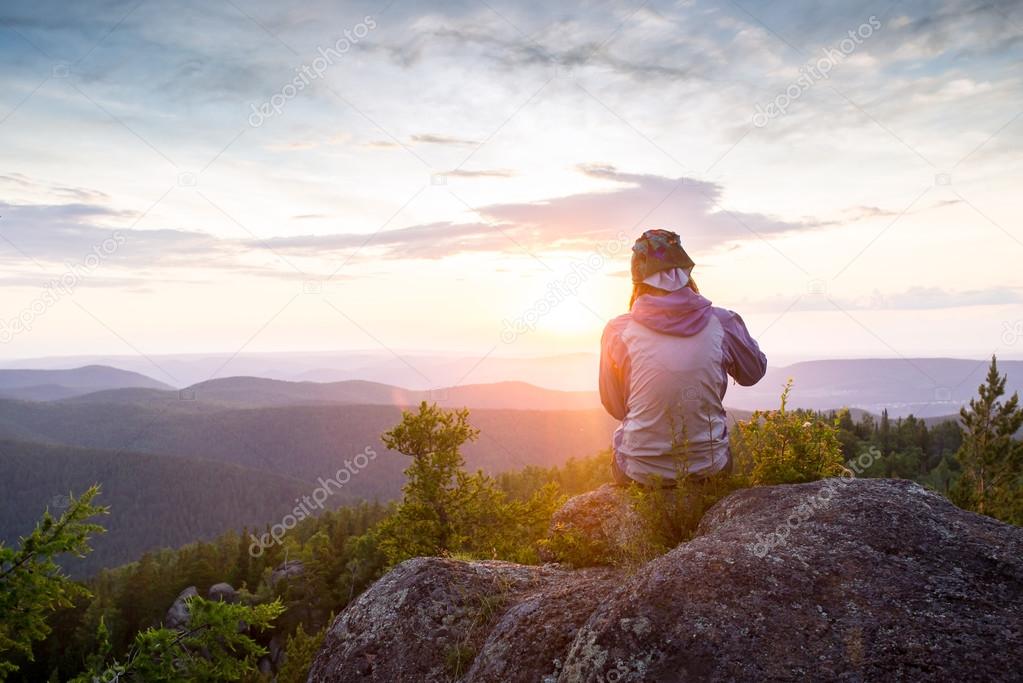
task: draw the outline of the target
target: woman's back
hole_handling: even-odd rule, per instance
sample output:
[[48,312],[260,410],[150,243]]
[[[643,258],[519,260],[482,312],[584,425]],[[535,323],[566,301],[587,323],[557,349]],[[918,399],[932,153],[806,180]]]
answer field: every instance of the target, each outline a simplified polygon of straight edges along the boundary
[[653,475],[673,480],[683,467],[691,476],[706,476],[722,470],[729,462],[728,430],[723,402],[729,374],[744,386],[756,383],[766,371],[766,358],[737,314],[714,306],[696,291],[684,269],[673,273],[668,261],[668,276],[648,278],[667,288],[681,282],[679,289],[668,291],[646,286],[646,293],[634,297],[630,312],[609,322],[602,339],[600,386],[602,401],[610,413],[623,422],[615,434],[614,449],[618,468],[630,478],[647,484]]

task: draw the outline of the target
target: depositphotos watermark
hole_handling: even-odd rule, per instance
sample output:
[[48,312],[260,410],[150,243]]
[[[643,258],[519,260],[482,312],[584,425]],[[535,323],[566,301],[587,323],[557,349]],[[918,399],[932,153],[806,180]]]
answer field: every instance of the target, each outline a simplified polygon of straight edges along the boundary
[[847,38],[843,39],[835,46],[822,49],[823,56],[816,60],[802,66],[799,70],[800,75],[770,102],[765,105],[758,104],[752,118],[753,125],[758,128],[766,126],[770,120],[785,114],[793,101],[797,100],[815,84],[830,77],[830,72],[836,65],[850,56],[866,40],[883,27],[880,21],[872,14],[867,21],[854,30],[848,31]]
[[80,262],[65,261],[65,272],[45,283],[42,293],[26,305],[15,317],[10,319],[0,318],[0,344],[7,344],[19,334],[31,331],[36,320],[59,302],[62,298],[72,296],[78,284],[100,266],[104,260],[115,253],[127,241],[127,237],[120,231],[114,231],[111,236],[99,244],[94,245],[91,252],[85,255]]
[[249,126],[259,128],[268,119],[281,114],[286,104],[311,85],[314,80],[322,78],[330,66],[332,66],[364,38],[378,25],[372,15],[366,15],[362,21],[350,29],[346,29],[332,47],[318,47],[319,56],[310,62],[295,68],[297,75],[290,81],[284,84],[281,89],[260,105],[250,104],[252,111],[248,119]]
[[881,451],[873,445],[848,464],[847,470],[841,477],[831,478],[824,481],[821,491],[816,495],[811,496],[797,507],[775,531],[766,535],[757,534],[756,543],[750,544],[749,549],[756,557],[763,558],[775,547],[785,544],[790,533],[812,517],[818,511],[831,505],[836,491],[845,486],[853,479],[871,467],[882,455]]
[[1014,345],[1023,339],[1023,320],[1018,320],[1014,321],[1003,321],[1002,326],[1003,330],[1002,335],[1002,340],[1005,345]]
[[345,461],[343,467],[336,472],[333,478],[325,479],[321,477],[318,481],[319,486],[312,491],[310,495],[295,499],[296,505],[291,512],[283,517],[280,522],[271,526],[269,530],[261,535],[249,534],[252,541],[249,548],[250,557],[259,558],[272,545],[281,544],[286,533],[292,529],[301,521],[313,515],[313,510],[322,510],[327,499],[339,491],[356,475],[366,468],[378,456],[372,447],[366,447],[364,451]]
[[549,313],[568,298],[576,295],[583,284],[590,277],[603,269],[608,259],[618,254],[629,243],[629,238],[622,232],[618,232],[613,239],[600,245],[581,262],[574,261],[568,274],[562,279],[549,283],[545,295],[533,303],[524,313],[512,320],[504,319],[500,339],[508,345],[527,332],[535,330],[539,320]]
[[[615,667],[605,672],[601,671],[596,672],[595,677],[591,679],[597,683],[620,683],[626,675],[630,673],[630,668],[620,659],[615,661]],[[554,672],[545,676],[541,679],[541,683],[555,683],[563,667],[563,662],[559,659],[554,659]],[[640,620],[647,622],[646,617],[640,617],[639,620],[626,619],[622,621],[633,622],[633,627],[636,628],[635,622]],[[639,628],[645,628],[645,625],[639,625]]]

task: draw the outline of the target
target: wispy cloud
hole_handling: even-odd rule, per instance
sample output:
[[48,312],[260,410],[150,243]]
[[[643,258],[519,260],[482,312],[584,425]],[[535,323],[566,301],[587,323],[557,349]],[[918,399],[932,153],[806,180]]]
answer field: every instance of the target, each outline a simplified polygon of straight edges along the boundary
[[1006,305],[1018,305],[1023,303],[1023,288],[1007,286],[976,289],[954,289],[938,287],[915,287],[893,292],[887,292],[876,289],[861,296],[853,296],[834,294],[829,295],[806,292],[793,293],[737,302],[743,310],[755,313],[773,313],[794,311],[817,312],[835,312],[837,307],[846,310],[868,310],[919,311]]
[[392,141],[382,140],[372,140],[360,144],[360,146],[371,149],[400,149],[401,145]]
[[478,141],[448,136],[432,134],[417,134],[410,137],[412,143],[456,146],[473,147],[479,145]]
[[159,263],[187,265],[216,260],[217,256],[230,248],[229,244],[203,232],[171,229],[145,230],[126,229],[137,214],[94,204],[18,205],[0,202],[0,233],[5,239],[0,245],[0,258],[23,264],[25,255],[40,262],[79,261],[120,230],[127,237],[125,245],[107,259],[112,265],[151,266]]
[[14,193],[35,197],[47,197],[81,203],[106,202],[111,199],[108,194],[94,189],[58,185],[33,178],[23,174],[14,172],[6,174],[0,174],[0,185],[6,188],[9,194]]
[[655,226],[671,228],[681,233],[687,245],[694,250],[711,250],[738,240],[758,239],[816,227],[812,224],[792,223],[760,214],[725,210],[721,205],[723,189],[719,184],[687,178],[624,173],[610,166],[582,166],[579,171],[590,178],[610,183],[606,189],[531,202],[487,205],[475,208],[474,213],[484,220],[464,223],[439,222],[385,231],[375,235],[355,234],[314,235],[276,238],[268,241],[267,246],[278,251],[319,252],[365,246],[365,251],[381,258],[441,258],[467,252],[482,251],[584,251],[622,231],[628,234]]
[[460,178],[507,178],[512,177],[516,174],[513,171],[504,169],[480,170],[456,169],[444,173],[445,176]]

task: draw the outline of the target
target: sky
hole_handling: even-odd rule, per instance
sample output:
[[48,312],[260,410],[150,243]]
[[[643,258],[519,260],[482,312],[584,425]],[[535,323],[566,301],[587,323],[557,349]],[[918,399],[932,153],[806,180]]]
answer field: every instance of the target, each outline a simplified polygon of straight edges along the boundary
[[74,3],[32,1],[0,5],[0,361],[53,355],[346,350],[524,356],[596,351],[604,324],[627,308],[631,242],[646,228],[674,229],[697,264],[693,277],[714,304],[738,311],[772,360],[835,357],[1023,357],[1023,196],[1023,3],[956,0],[941,2],[474,2],[86,1]]

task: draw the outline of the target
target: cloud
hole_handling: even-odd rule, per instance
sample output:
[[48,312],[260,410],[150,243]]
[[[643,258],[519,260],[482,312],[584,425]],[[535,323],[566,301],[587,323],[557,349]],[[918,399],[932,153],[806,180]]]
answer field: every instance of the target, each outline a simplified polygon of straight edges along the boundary
[[312,139],[295,140],[271,143],[266,145],[264,148],[270,151],[304,151],[318,148],[322,146],[332,146],[348,144],[352,139],[352,135],[345,133],[341,133],[328,136]]
[[893,208],[885,209],[880,207],[863,205],[851,207],[839,212],[835,218],[824,220],[814,218],[806,220],[819,227],[847,226],[860,221],[881,218],[888,218],[914,215],[962,203],[962,199],[952,199],[948,200],[940,200],[923,205],[916,209],[908,211],[901,209]]
[[977,54],[1005,49],[1007,45],[1018,45],[1019,26],[1023,21],[1023,13],[1018,2],[1011,0],[952,0],[936,11],[920,11],[916,17],[905,15],[898,16],[890,23],[890,27],[902,33],[895,49],[894,56],[907,59],[923,59],[937,57],[950,50],[967,51]]
[[292,141],[294,142],[273,143],[266,145],[265,148],[269,151],[282,151],[286,152],[295,151],[305,151],[317,148],[318,147],[318,143],[311,141]]
[[395,142],[383,140],[372,140],[374,141],[363,142],[360,146],[371,149],[400,149],[402,146]]
[[[663,80],[675,81],[709,77],[725,68],[720,53],[710,45],[694,47],[695,38],[675,38],[649,45],[639,41],[627,51],[631,55],[641,52],[641,58],[624,58],[607,47],[609,35],[620,38],[619,31],[602,30],[598,22],[590,27],[571,26],[569,31],[558,21],[545,28],[547,36],[524,38],[517,35],[507,36],[507,26],[498,26],[492,31],[481,29],[473,17],[462,27],[451,21],[442,26],[429,25],[414,28],[414,37],[400,45],[384,45],[366,46],[367,50],[384,52],[393,62],[405,69],[415,68],[427,59],[427,48],[475,51],[504,70],[517,72],[531,68],[547,69],[555,66],[568,70],[589,67],[605,70],[640,81]],[[591,37],[575,36],[576,44],[564,48],[568,32],[584,33]],[[622,26],[627,33],[630,27]]]
[[263,248],[286,253],[313,254],[332,251],[345,251],[357,248],[382,252],[383,256],[391,258],[437,258],[465,251],[489,250],[497,244],[489,239],[496,229],[482,223],[464,223],[439,222],[369,234],[342,233],[274,238],[262,241],[247,241],[246,246],[253,249]]
[[411,136],[411,142],[419,144],[429,144],[474,147],[480,144],[478,141],[454,137],[431,134],[417,134]]
[[965,290],[953,290],[937,287],[924,287],[918,286],[891,293],[876,290],[861,296],[849,296],[803,293],[788,295],[779,295],[747,301],[741,304],[743,310],[760,313],[773,313],[793,311],[817,312],[822,311],[859,310],[919,311],[984,306],[1023,304],[1023,288],[1004,286]]
[[[152,284],[151,280],[145,278],[128,276],[124,277],[104,277],[94,274],[89,274],[77,286],[83,288],[129,289],[136,291]],[[0,287],[25,288],[43,288],[61,275],[60,271],[46,272],[37,271],[18,274],[7,275],[0,277]]]
[[756,213],[729,211],[721,207],[723,188],[715,183],[684,178],[624,173],[611,166],[592,165],[579,168],[589,178],[610,183],[606,189],[525,203],[487,205],[474,209],[482,221],[464,223],[438,222],[391,230],[372,235],[347,233],[288,237],[266,240],[266,246],[275,250],[314,253],[360,247],[380,258],[441,258],[465,252],[497,251],[541,253],[551,251],[585,251],[621,232],[630,238],[648,227],[664,227],[678,231],[691,252],[709,251],[736,241],[764,238],[817,227],[808,223],[791,223]]
[[[714,66],[705,56],[690,52],[685,60],[660,63],[654,60],[646,61],[624,58],[604,49],[604,43],[595,41],[581,44],[565,50],[549,51],[521,43],[508,43],[490,38],[476,37],[481,41],[486,41],[505,48],[499,52],[498,62],[507,69],[518,69],[529,66],[556,66],[560,68],[575,69],[587,66],[607,70],[642,82],[656,80],[676,81],[707,77]],[[665,50],[665,56],[671,53]]]
[[26,256],[40,262],[80,262],[119,233],[125,238],[113,254],[106,257],[111,263],[138,266],[184,262],[191,264],[217,258],[218,254],[230,249],[230,245],[202,232],[166,229],[154,230],[136,230],[125,227],[137,215],[133,212],[119,211],[100,205],[78,203],[51,205],[11,204],[0,201],[0,234],[4,238],[0,243],[0,256],[23,263]]
[[949,290],[933,287],[914,287],[905,291],[891,295],[881,295],[882,308],[898,310],[925,310],[979,306],[1018,304],[1023,303],[1023,290],[1016,287],[996,287],[972,290]]
[[760,238],[813,227],[807,224],[790,223],[761,214],[729,211],[721,205],[724,187],[716,183],[683,177],[672,178],[653,175],[624,173],[611,166],[589,165],[580,167],[580,171],[589,177],[614,183],[611,189],[567,196],[534,203],[493,205],[478,210],[488,219],[518,227],[525,240],[547,248],[588,248],[594,241],[607,238],[621,231],[629,235],[653,227],[663,227],[677,231],[690,251],[712,250],[733,241]]
[[464,178],[507,178],[512,177],[516,174],[513,171],[504,169],[482,170],[476,170],[456,169],[442,174],[449,177]]
[[23,193],[33,197],[45,197],[82,203],[101,202],[111,199],[108,194],[95,190],[54,184],[32,178],[24,174],[14,172],[6,174],[0,174],[0,185],[6,186],[13,193]]

